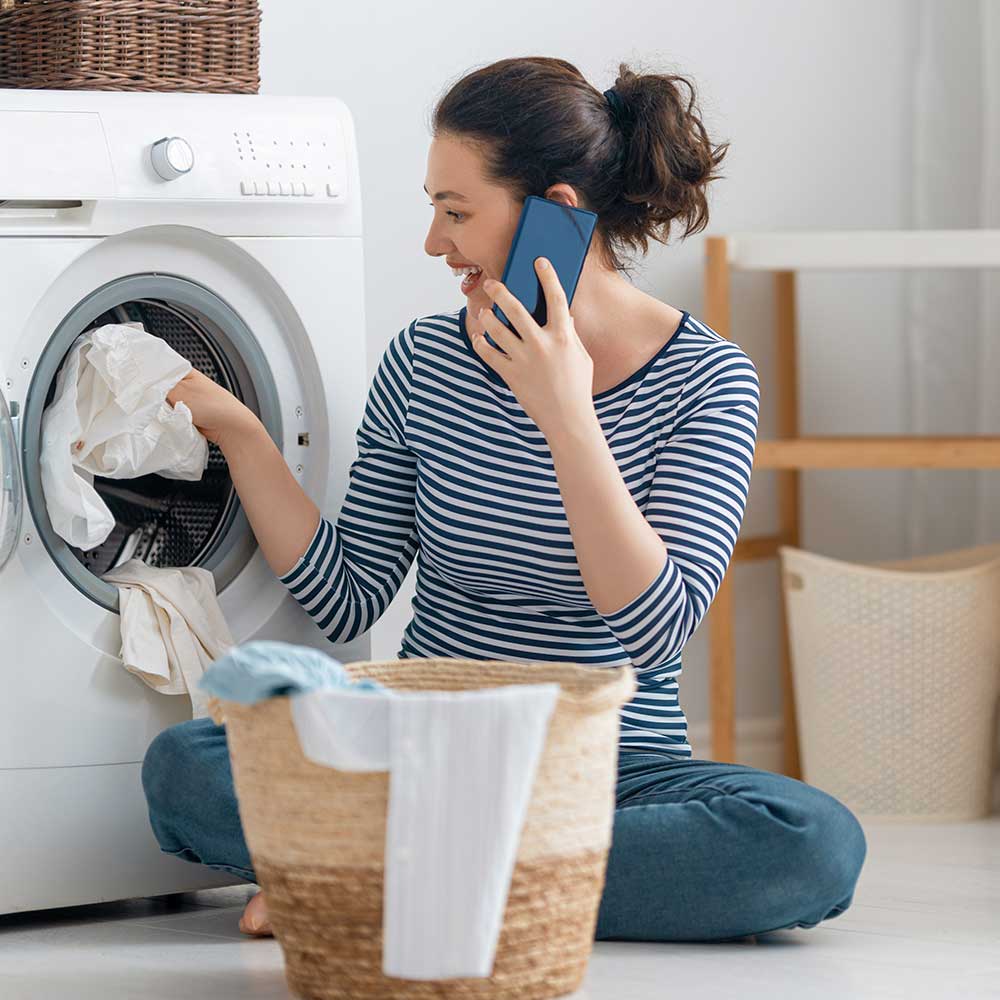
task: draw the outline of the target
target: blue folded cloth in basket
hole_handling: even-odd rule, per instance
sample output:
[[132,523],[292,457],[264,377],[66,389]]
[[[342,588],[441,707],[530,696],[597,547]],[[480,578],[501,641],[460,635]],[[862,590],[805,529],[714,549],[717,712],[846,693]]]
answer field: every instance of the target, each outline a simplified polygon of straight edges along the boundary
[[308,692],[319,689],[348,688],[359,691],[389,691],[384,686],[369,678],[353,680],[340,662],[318,649],[272,640],[255,640],[232,648],[212,663],[198,683],[198,687],[221,699],[250,705],[273,696]]

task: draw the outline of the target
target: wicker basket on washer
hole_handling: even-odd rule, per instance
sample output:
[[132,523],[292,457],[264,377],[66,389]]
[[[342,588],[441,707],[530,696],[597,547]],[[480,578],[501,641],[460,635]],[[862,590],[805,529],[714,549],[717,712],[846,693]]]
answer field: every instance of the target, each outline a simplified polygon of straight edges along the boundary
[[991,544],[898,561],[856,565],[785,545],[780,552],[804,780],[832,794],[857,813],[873,820],[904,822],[946,822],[979,818],[990,814],[1000,696],[1000,544]]
[[259,92],[259,34],[260,12],[258,0],[0,0],[0,88],[128,91],[254,93]]
[[426,981],[387,977],[382,974],[382,906],[384,850],[389,773],[346,772],[316,764],[301,753],[287,697],[276,697],[251,705],[215,701],[214,719],[225,722],[239,811],[258,882],[265,891],[272,928],[284,952],[288,987],[306,1000],[448,998],[533,1000],[565,995],[579,988],[591,953],[613,824],[620,707],[636,692],[632,668],[597,669],[573,664],[415,658],[383,662],[360,662],[344,665],[353,678],[367,677],[398,690],[464,690],[516,684],[557,682],[561,688],[550,723],[524,822],[491,977]]

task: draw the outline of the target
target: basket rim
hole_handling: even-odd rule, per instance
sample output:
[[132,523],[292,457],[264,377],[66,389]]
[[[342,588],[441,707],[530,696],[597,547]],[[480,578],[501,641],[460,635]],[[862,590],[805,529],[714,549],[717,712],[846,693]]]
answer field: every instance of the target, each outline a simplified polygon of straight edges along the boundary
[[[414,657],[383,660],[363,660],[342,664],[346,669],[363,666],[392,666],[397,664],[434,663],[472,667],[477,671],[496,674],[511,667],[529,667],[535,665],[556,669],[560,673],[594,682],[590,690],[580,693],[568,689],[553,677],[540,678],[536,681],[520,678],[510,680],[510,686],[556,683],[560,689],[557,696],[557,703],[587,714],[606,710],[609,701],[626,704],[638,689],[634,669],[630,664],[612,667],[598,668],[570,662],[552,661],[527,662],[523,661],[477,660],[458,658],[426,658]],[[207,702],[212,720],[222,725],[229,705],[239,710],[252,709],[261,705],[291,700],[298,692],[276,695],[251,703],[222,699],[210,694]],[[425,691],[445,690],[432,688],[416,689]],[[479,690],[474,687],[449,690]]]
[[[559,700],[583,707],[592,702],[601,701],[634,683],[634,668],[629,664],[612,667],[595,667],[568,661],[515,661],[492,659],[474,659],[458,657],[409,657],[381,660],[362,660],[343,663],[344,669],[353,674],[352,668],[419,664],[433,669],[439,663],[445,668],[470,668],[478,674],[493,675],[502,674],[511,668],[522,669],[537,668],[566,675],[567,679],[578,679],[591,685],[590,690],[580,694],[560,685]],[[556,677],[511,680],[510,684],[531,684],[560,683]],[[464,690],[476,690],[472,687]]]
[[[996,554],[977,562],[947,570],[936,570],[897,568],[886,568],[884,562],[860,563],[829,556],[788,545],[779,546],[778,551],[783,567],[786,557],[819,565],[834,566],[848,574],[870,577],[912,581],[940,580],[988,575],[1000,568],[1000,543],[988,543],[980,546],[974,546],[916,557],[913,562],[953,555],[970,554],[978,550],[991,551]],[[890,560],[887,562],[898,562],[902,560]]]

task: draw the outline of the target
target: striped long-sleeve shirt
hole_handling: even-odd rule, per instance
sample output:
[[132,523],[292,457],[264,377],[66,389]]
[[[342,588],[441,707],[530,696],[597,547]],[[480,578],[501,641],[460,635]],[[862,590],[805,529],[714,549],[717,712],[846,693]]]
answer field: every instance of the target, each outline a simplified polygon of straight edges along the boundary
[[677,330],[653,358],[619,384],[593,396],[597,416],[628,490],[664,545],[663,566],[654,580],[620,609],[601,615],[592,605],[583,583],[547,440],[503,380],[474,351],[466,333],[465,308],[415,320],[391,339],[374,377],[357,437],[358,454],[350,469],[349,486],[335,524],[324,515],[302,558],[280,579],[331,642],[347,641],[369,629],[390,604],[418,552],[415,596],[397,657],[442,657],[574,662],[599,668],[631,664],[636,672],[638,693],[622,710],[620,749],[692,756],[677,689],[684,645],[701,623],[720,585],[734,550],[748,496],[759,414],[759,381],[755,367],[743,350],[685,312]]

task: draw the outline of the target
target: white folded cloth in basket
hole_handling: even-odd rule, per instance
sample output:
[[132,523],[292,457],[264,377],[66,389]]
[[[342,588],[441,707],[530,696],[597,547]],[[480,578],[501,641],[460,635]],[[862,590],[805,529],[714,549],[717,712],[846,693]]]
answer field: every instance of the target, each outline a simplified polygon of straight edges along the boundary
[[344,770],[391,772],[385,850],[382,971],[386,976],[430,980],[491,975],[523,823],[560,685],[548,683],[461,691],[362,691],[344,687],[290,695],[292,715],[303,753],[316,763]]
[[172,479],[197,481],[202,477],[208,461],[208,442],[192,423],[191,411],[182,401],[172,407],[166,400],[167,393],[193,369],[190,363],[161,339],[146,332],[140,323],[107,324],[78,336],[58,373],[54,398],[42,415],[42,442],[39,459],[44,496],[53,530],[71,545],[88,551],[105,541],[115,525],[114,517],[92,484],[95,476],[116,479],[135,478],[153,473]]
[[137,559],[130,559],[103,575],[102,579],[117,586],[119,597],[121,655],[125,668],[160,693],[170,695],[189,693],[193,718],[209,716],[208,695],[198,684],[208,666],[233,646],[234,641],[219,605],[212,572],[200,567],[159,568],[150,566]]

